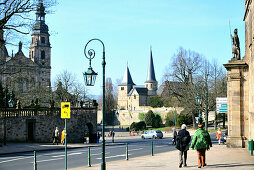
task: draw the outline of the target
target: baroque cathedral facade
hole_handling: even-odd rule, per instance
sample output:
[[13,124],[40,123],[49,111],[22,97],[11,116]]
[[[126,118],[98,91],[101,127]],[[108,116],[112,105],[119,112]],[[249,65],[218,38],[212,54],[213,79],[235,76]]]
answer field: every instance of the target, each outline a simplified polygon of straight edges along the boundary
[[157,89],[158,83],[155,76],[155,73],[153,61],[152,50],[150,50],[150,55],[148,69],[147,75],[147,79],[144,86],[136,86],[132,79],[128,66],[126,68],[122,82],[118,85],[118,108],[122,110],[138,110],[140,106],[147,106],[150,97],[158,95],[157,94]]
[[43,103],[48,103],[49,95],[51,91],[51,54],[50,35],[48,31],[48,27],[45,22],[45,8],[42,2],[39,2],[37,7],[36,14],[36,20],[34,25],[32,29],[30,50],[29,54],[29,58],[25,56],[22,50],[22,42],[19,42],[19,47],[18,52],[14,55],[9,55],[7,50],[5,46],[5,42],[3,38],[4,31],[0,31],[0,73],[1,75],[0,82],[4,88],[6,88],[10,91],[14,91],[14,93],[19,100],[25,104],[29,103],[37,98]]

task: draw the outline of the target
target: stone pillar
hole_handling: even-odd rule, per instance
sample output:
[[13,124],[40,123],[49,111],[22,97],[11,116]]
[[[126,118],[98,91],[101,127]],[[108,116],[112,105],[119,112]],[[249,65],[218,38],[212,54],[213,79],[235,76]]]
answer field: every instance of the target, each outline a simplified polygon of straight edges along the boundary
[[230,60],[228,64],[224,64],[224,66],[227,70],[227,89],[228,109],[228,131],[227,146],[230,147],[244,147],[244,138],[242,135],[242,128],[241,123],[242,125],[241,115],[241,111],[243,106],[241,100],[243,93],[241,86],[244,84],[242,76],[242,73],[243,69],[247,68],[248,66],[245,62],[238,60]]

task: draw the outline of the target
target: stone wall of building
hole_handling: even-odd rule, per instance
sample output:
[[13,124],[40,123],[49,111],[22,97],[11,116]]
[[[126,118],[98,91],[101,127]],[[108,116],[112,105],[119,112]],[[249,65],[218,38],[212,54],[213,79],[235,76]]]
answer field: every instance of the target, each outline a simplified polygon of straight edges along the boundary
[[[60,109],[56,109],[55,111],[51,111],[48,109],[41,109],[37,111],[33,110],[24,109],[18,110],[8,110],[8,112],[1,111],[0,132],[0,141],[3,141],[4,119],[4,113],[7,113],[6,122],[7,141],[24,142],[30,141],[37,142],[52,142],[52,135],[56,127],[58,127],[60,132],[64,129],[65,124],[65,120],[61,118]],[[90,142],[95,142],[96,135],[97,129],[97,108],[96,107],[92,108],[75,108],[71,109],[71,118],[67,120],[67,141],[73,143],[79,142],[83,142],[85,136],[90,137]]]
[[[164,121],[165,118],[167,113],[171,111],[173,112],[176,109],[173,107],[169,107],[153,108],[150,106],[141,106],[136,110],[120,110],[118,111],[118,115],[116,116],[118,120],[116,122],[120,123],[120,125],[129,125],[134,122],[138,122],[140,121],[138,117],[139,115],[139,113],[146,113],[150,110],[151,110],[155,113],[159,113]],[[100,123],[102,119],[102,112],[100,111],[98,111],[97,118],[97,122]],[[181,114],[179,113],[184,109],[182,108],[176,108],[177,114]]]

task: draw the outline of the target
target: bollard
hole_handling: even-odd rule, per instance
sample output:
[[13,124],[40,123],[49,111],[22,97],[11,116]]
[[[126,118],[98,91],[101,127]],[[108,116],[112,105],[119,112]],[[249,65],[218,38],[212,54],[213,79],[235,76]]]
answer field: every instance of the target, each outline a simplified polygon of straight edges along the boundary
[[250,147],[251,143],[250,145],[251,141],[248,141],[248,150],[250,151],[251,150]]
[[38,170],[37,169],[36,156],[36,151],[34,151],[34,170]]
[[90,152],[90,147],[88,147],[88,166],[91,167],[91,163]]
[[254,146],[253,142],[253,138],[250,142],[250,146],[251,156],[253,156],[253,144]]
[[153,145],[153,140],[151,143],[151,156],[154,156]]
[[128,143],[126,143],[126,160],[128,160]]

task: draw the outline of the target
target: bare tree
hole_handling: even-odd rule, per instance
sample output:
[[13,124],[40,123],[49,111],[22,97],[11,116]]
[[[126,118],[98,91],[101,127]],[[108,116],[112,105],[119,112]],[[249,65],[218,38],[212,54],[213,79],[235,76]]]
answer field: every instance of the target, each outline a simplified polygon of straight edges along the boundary
[[[22,39],[23,42],[25,46],[29,45],[29,41],[26,36],[22,36],[25,34],[29,34],[34,23],[36,17],[34,15],[30,15],[32,11],[33,12],[37,11],[37,6],[42,0],[1,0],[0,5],[0,31],[4,31],[5,32],[3,37],[1,37],[1,41],[4,40],[5,44],[16,46],[18,45],[13,42],[17,39]],[[43,0],[43,5],[45,7],[45,11],[48,13],[52,13],[54,11],[52,7],[53,7],[57,4],[57,0]]]
[[184,107],[184,108],[186,112],[191,114],[192,115],[193,125],[194,127],[196,125],[195,121],[195,117],[197,114],[197,107],[195,102],[195,98],[197,94],[196,91],[193,79],[194,78],[198,77],[199,71],[201,67],[202,62],[202,58],[201,55],[193,51],[188,51],[182,48],[179,48],[178,52],[173,56],[171,65],[170,66],[170,70],[167,70],[167,71],[164,76],[165,79],[168,80],[166,84],[166,88],[170,91],[169,94],[171,94],[177,98],[182,107]]
[[[13,30],[20,33],[24,34],[28,34],[29,32],[30,25],[32,20],[29,14],[32,11],[36,11],[37,5],[40,0],[1,0],[0,5],[0,30]],[[43,2],[44,6],[48,9],[56,4],[56,0],[44,0]]]
[[[106,78],[105,91],[105,120],[106,124],[112,124],[112,122],[114,119],[114,110],[116,109],[117,105],[117,94],[113,84],[111,78]],[[101,109],[102,103],[102,94],[99,98],[98,102],[99,106],[99,109]]]
[[66,70],[63,71],[63,72],[57,75],[55,80],[54,83],[54,90],[55,88],[54,94],[54,98],[58,103],[62,101],[71,101],[72,103],[72,105],[77,106],[78,103],[87,99],[88,97],[88,95],[85,86],[77,80],[76,75]]

